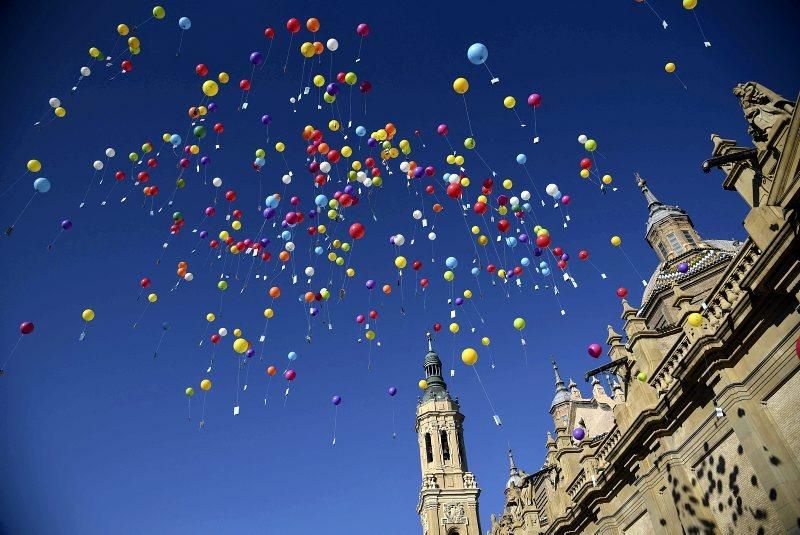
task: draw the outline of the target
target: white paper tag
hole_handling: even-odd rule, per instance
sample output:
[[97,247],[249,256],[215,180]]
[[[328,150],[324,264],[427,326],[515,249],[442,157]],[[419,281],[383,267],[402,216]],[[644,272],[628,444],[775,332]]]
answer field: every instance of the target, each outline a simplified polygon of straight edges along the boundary
[[237,404],[237,406],[234,406],[233,410],[233,414],[234,416],[239,415],[239,412],[240,408]]
[[500,79],[496,77],[495,77],[491,79],[491,84],[494,85],[500,82]]
[[456,312],[455,310],[451,310],[450,317],[452,319],[456,317]]
[[428,223],[426,218],[422,219],[422,228],[427,227]]
[[501,426],[502,424],[500,417],[497,415],[493,415],[493,419],[495,423],[497,426]]
[[297,282],[297,275],[293,275],[292,278],[292,284],[296,284]]
[[246,110],[248,106],[248,102],[245,102],[243,103],[241,108],[244,110],[245,108]]
[[664,20],[662,20],[662,26],[664,27],[662,28],[666,30],[668,27],[668,23]]
[[533,138],[533,143],[536,144],[539,142],[540,138],[538,136]]
[[450,371],[450,377],[454,377],[455,375],[455,371],[456,370],[452,369]]
[[601,273],[601,277],[602,279],[606,279],[607,277],[605,273]]

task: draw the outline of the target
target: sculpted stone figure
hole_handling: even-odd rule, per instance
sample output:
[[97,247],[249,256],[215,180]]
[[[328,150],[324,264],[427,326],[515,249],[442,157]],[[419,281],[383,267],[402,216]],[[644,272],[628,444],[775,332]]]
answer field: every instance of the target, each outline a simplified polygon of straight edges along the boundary
[[749,125],[748,131],[758,149],[763,151],[779,130],[773,127],[785,121],[790,120],[794,107],[793,103],[758,83],[752,82],[736,85],[732,93],[739,98],[745,117]]

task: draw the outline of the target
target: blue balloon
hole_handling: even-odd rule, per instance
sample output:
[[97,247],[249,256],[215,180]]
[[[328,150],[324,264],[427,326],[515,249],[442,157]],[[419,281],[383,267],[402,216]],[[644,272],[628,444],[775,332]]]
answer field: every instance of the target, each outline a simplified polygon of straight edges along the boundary
[[483,64],[487,60],[488,56],[488,50],[486,46],[481,43],[474,43],[469,47],[467,52],[467,56],[470,62],[476,65]]
[[546,276],[551,274],[549,269],[543,269],[542,271],[542,275]]
[[450,268],[451,270],[456,268],[458,264],[458,261],[453,257],[448,257],[445,263],[449,270]]
[[176,147],[181,144],[182,140],[181,136],[177,134],[172,134],[170,137],[170,143],[175,147]]
[[318,207],[322,208],[328,204],[328,199],[325,195],[319,194],[315,199],[315,203]]
[[291,234],[288,230],[284,230],[281,234],[281,238],[285,241],[287,241],[291,239]]
[[187,17],[181,17],[178,22],[179,26],[182,30],[187,30],[191,28],[191,20]]
[[316,248],[315,246],[314,252],[318,255],[324,254],[323,253],[324,251],[322,247],[321,246],[317,246]]
[[367,132],[365,127],[363,126],[357,126],[357,128],[355,130],[356,134],[360,137],[363,137]]
[[506,240],[507,245],[510,247],[516,247],[517,243],[517,239],[514,237],[508,237]]
[[526,267],[530,265],[530,259],[526,257],[523,257],[521,260],[521,264]]
[[40,177],[34,180],[33,186],[37,193],[45,193],[49,191],[51,187],[51,183],[46,177]]
[[262,167],[266,164],[266,160],[263,158],[260,157],[255,159],[255,163],[258,167]]
[[541,261],[543,262],[540,262],[539,267],[542,269],[547,269],[547,263],[545,261]]
[[291,362],[292,361],[296,360],[298,357],[297,353],[293,351],[291,351],[290,353],[289,351],[288,358]]
[[527,162],[527,157],[525,154],[521,153],[516,156],[516,160],[518,164],[523,165]]
[[557,191],[553,196],[556,201],[560,201],[562,197],[562,193],[559,191]]
[[265,200],[265,205],[270,208],[277,208],[278,204],[278,200],[273,196],[275,195],[269,195]]
[[478,275],[480,271],[479,268],[475,267],[474,266],[471,270],[472,275],[476,276]]

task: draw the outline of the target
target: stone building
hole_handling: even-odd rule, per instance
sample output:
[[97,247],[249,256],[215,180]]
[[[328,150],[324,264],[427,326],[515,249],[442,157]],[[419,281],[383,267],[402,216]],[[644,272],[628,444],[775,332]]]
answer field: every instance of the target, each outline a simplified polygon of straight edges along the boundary
[[[585,398],[573,382],[566,387],[554,362],[555,395],[550,408],[555,430],[548,434],[543,468],[529,475],[519,469],[509,451],[510,469],[502,515],[492,517],[489,535],[577,534],[800,533],[800,311],[800,114],[795,113],[795,104],[757,83],[749,82],[735,87],[754,145],[749,149],[713,134],[713,157],[703,164],[704,172],[719,167],[724,173],[723,189],[738,192],[750,208],[743,224],[748,236],[743,243],[702,238],[685,210],[662,203],[638,174],[635,178],[649,208],[645,236],[660,261],[637,308],[622,300],[623,336],[609,325],[607,341],[610,363],[590,372],[592,394]],[[687,320],[692,313],[700,314],[703,322],[694,328]],[[598,380],[610,373],[608,393]],[[454,423],[457,429],[461,418],[455,408]]]

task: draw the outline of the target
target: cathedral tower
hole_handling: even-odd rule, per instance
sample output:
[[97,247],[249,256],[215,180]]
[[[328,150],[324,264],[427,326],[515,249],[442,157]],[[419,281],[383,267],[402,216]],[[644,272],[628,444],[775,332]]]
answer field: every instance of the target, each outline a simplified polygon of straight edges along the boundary
[[478,507],[478,498],[480,491],[473,475],[468,469],[463,433],[463,417],[457,400],[451,398],[441,374],[443,365],[432,347],[432,338],[428,332],[428,351],[424,364],[427,386],[417,408],[416,417],[416,431],[418,435],[422,476],[422,484],[417,508],[423,530],[423,535],[481,535]]

